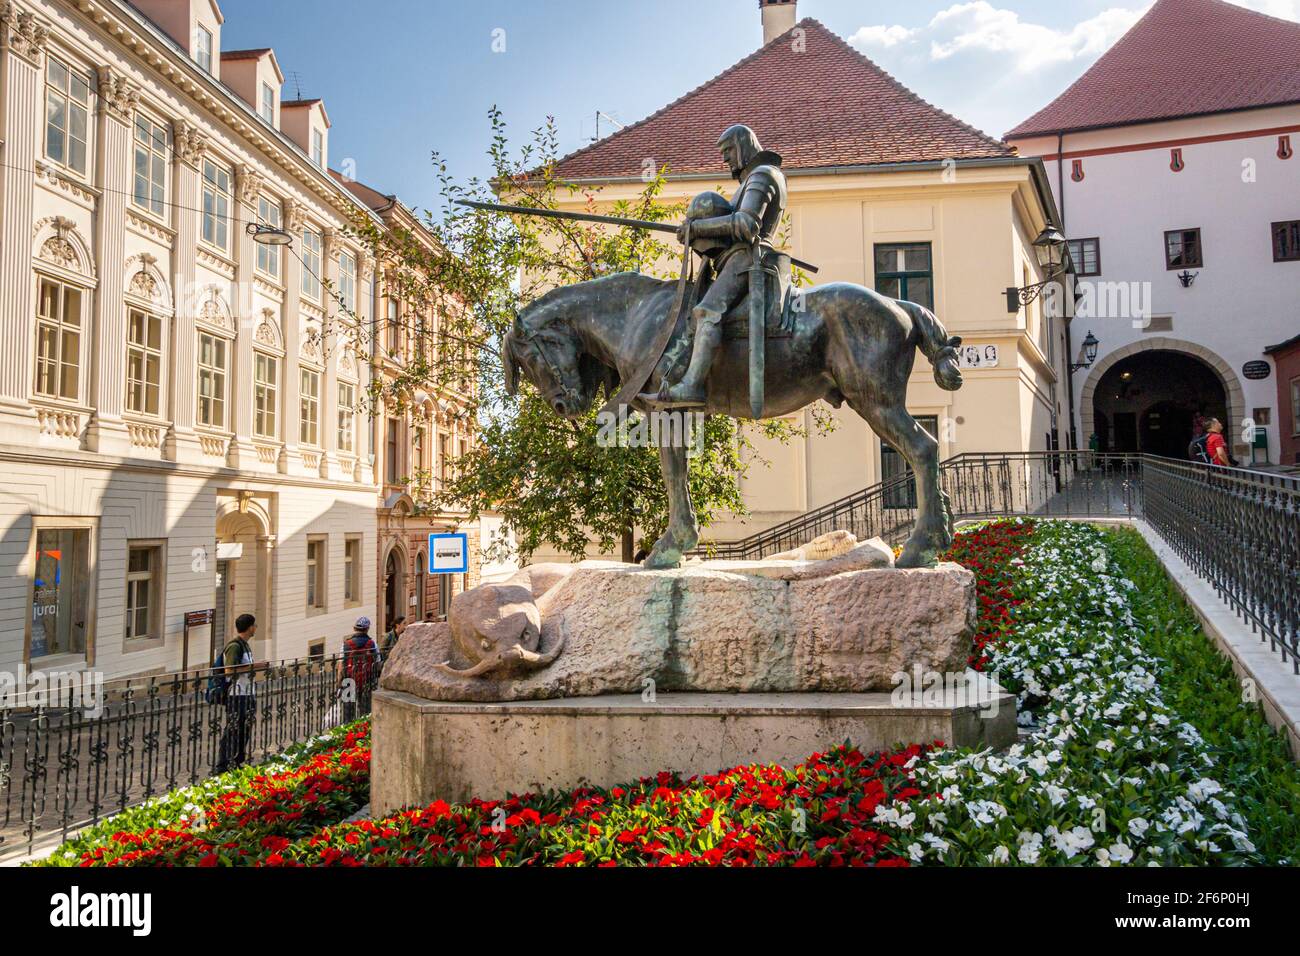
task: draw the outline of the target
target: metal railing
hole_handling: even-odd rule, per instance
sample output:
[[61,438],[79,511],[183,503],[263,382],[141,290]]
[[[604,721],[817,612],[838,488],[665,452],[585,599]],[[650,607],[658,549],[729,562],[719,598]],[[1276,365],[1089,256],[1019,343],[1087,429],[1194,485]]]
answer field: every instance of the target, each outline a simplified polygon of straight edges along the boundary
[[0,697],[0,858],[30,852],[37,839],[58,832],[63,840],[71,832],[170,790],[199,783],[221,770],[245,763],[256,763],[331,728],[367,715],[383,661],[352,669],[352,682],[342,694],[345,672],[343,657],[301,659],[264,666],[252,674],[252,704],[207,703],[207,672],[115,680],[96,685],[83,674],[63,675],[57,686],[29,685],[22,694]]
[[[940,479],[957,520],[1010,516],[1143,519],[1278,653],[1300,675],[1300,479],[1246,469],[1205,465],[1147,455],[1081,452],[967,453],[942,462]],[[831,530],[848,529],[862,541],[876,536],[895,546],[907,538],[915,522],[914,479],[904,474],[740,540],[704,545],[694,553],[707,557],[754,560],[793,549]]]

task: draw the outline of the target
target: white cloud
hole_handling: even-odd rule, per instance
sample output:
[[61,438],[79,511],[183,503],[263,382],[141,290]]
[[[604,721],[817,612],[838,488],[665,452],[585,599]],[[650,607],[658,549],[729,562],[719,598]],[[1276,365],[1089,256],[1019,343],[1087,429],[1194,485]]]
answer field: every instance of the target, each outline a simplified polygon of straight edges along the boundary
[[1300,21],[1300,0],[1231,0],[1236,4],[1275,17],[1296,21]]
[[[1005,59],[1008,67],[1022,73],[1032,73],[1044,67],[1081,59],[1094,60],[1137,21],[1145,10],[1108,9],[1065,30],[1023,21],[1015,11],[995,7],[986,0],[955,4],[938,13],[923,27],[914,29],[883,25],[862,27],[849,40],[866,54],[903,45],[915,52],[926,51],[929,61],[944,61],[968,52],[993,53]],[[1254,0],[1271,3],[1294,3],[1300,0]]]

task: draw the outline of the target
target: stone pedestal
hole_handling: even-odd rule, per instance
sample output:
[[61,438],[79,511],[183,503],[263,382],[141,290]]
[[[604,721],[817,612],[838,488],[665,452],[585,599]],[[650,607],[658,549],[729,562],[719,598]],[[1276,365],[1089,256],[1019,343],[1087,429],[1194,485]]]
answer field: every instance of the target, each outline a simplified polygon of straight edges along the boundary
[[774,762],[789,766],[849,739],[864,751],[939,740],[961,746],[1003,748],[1016,740],[1015,699],[988,682],[978,691],[912,703],[909,697],[887,693],[661,694],[651,703],[636,695],[491,703],[434,702],[396,691],[377,691],[373,699],[372,812],[377,817],[434,801],[463,802],[471,798],[495,799],[514,793],[568,790],[584,785],[608,787],[671,769],[686,775],[711,773],[737,765]]
[[701,775],[745,763],[796,763],[847,740],[867,751],[938,740],[968,746],[1006,746],[1016,738],[1014,700],[966,668],[976,621],[975,577],[954,563],[930,569],[895,569],[892,552],[877,540],[860,545],[848,534],[815,548],[754,562],[707,561],[664,572],[605,562],[532,566],[500,584],[486,585],[455,597],[448,623],[412,625],[387,661],[374,704],[372,803],[378,814],[413,805],[589,785],[612,786],[665,770]]

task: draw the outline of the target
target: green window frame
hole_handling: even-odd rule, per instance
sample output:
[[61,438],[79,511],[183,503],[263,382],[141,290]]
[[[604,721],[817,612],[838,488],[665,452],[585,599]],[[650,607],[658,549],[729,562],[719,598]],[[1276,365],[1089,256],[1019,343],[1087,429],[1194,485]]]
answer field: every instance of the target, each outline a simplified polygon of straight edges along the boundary
[[928,242],[875,244],[873,250],[876,291],[892,298],[913,302],[933,311],[934,307],[933,261],[932,244]]

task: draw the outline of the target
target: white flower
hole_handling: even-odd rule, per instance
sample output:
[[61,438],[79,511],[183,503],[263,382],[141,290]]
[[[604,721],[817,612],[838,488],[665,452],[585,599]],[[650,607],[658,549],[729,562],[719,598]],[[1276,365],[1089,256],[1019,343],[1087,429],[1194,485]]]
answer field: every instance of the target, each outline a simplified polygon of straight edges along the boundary
[[1109,739],[1104,739],[1096,743],[1097,749],[1107,752],[1113,752],[1115,748],[1115,742]]
[[1132,849],[1122,842],[1116,842],[1109,847],[1108,851],[1110,860],[1116,863],[1123,864],[1127,864],[1132,860],[1134,855]]
[[1199,802],[1212,795],[1222,791],[1222,787],[1215,781],[1207,778],[1203,778],[1189,786],[1188,791],[1188,796],[1194,801]]
[[1128,829],[1134,836],[1140,838],[1146,833],[1150,826],[1149,822],[1142,817],[1134,817],[1128,821]]
[[1004,864],[1009,862],[1010,858],[1010,850],[1006,847],[999,844],[989,856],[990,862],[997,864]]

